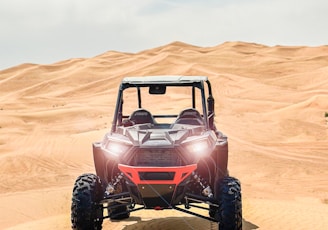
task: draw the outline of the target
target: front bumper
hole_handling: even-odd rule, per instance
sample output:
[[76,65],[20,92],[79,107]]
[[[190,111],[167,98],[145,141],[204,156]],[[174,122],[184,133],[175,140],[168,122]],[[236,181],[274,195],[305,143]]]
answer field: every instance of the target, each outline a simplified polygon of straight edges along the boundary
[[[181,186],[186,179],[197,169],[197,164],[188,165],[186,166],[164,167],[142,167],[119,164],[118,167],[120,171],[124,174],[127,179],[133,183],[133,186],[129,187],[135,187],[138,191],[138,195],[134,198],[138,200],[141,198],[142,203],[144,204],[146,208],[153,208],[155,207],[168,208],[175,204],[179,199],[183,197],[183,193],[185,192],[185,186]],[[135,194],[135,192],[132,192],[132,195]]]

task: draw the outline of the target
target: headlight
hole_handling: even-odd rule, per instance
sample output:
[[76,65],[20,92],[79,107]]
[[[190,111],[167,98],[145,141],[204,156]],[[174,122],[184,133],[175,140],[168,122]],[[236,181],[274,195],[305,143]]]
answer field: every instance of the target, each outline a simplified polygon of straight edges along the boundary
[[204,140],[193,142],[191,142],[187,144],[186,148],[188,151],[189,152],[195,154],[195,156],[200,157],[207,155],[209,151],[209,144],[207,140],[206,139]]
[[105,145],[107,146],[103,146],[103,150],[110,154],[117,156],[118,156],[126,152],[130,147],[130,146],[123,143],[116,142],[110,141],[108,141],[110,142]]

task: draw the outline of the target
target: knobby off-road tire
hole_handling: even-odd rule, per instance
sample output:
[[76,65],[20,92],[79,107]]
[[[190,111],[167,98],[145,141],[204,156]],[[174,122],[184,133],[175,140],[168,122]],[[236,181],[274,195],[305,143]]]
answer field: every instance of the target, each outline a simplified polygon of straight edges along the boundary
[[72,229],[79,230],[98,230],[102,229],[103,215],[103,209],[102,205],[99,205],[99,201],[101,200],[103,195],[103,191],[101,183],[99,177],[93,174],[84,174],[78,177],[74,185],[72,199],[71,211],[71,215]]
[[218,201],[219,207],[216,211],[215,215],[215,219],[217,219],[219,223],[219,230],[242,230],[242,209],[241,190],[241,186],[239,180],[235,178],[231,177],[225,177],[219,184],[218,193],[216,197]]

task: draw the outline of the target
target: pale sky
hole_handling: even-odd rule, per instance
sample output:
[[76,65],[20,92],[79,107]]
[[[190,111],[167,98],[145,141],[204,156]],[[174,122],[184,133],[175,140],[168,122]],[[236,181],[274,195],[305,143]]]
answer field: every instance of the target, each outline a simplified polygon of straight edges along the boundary
[[133,53],[167,44],[177,40],[194,45],[206,47],[215,46],[227,41],[241,41],[258,43],[271,46],[278,45],[298,45],[313,46],[328,45],[328,0],[323,0],[0,0],[0,70],[24,63],[48,64],[72,58],[86,58],[95,56],[111,50]]

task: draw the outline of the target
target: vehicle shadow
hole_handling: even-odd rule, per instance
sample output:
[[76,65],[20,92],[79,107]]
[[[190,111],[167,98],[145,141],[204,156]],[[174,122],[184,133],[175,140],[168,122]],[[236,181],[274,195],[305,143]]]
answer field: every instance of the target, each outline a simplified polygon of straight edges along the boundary
[[[125,226],[122,230],[151,230],[155,229],[160,230],[174,230],[178,229],[185,230],[200,230],[204,229],[209,230],[218,230],[218,224],[213,222],[196,217],[167,217],[165,218],[160,218],[143,221],[139,219],[133,219],[138,221],[137,223]],[[250,222],[243,219],[243,230],[251,230],[260,228],[258,226]]]

